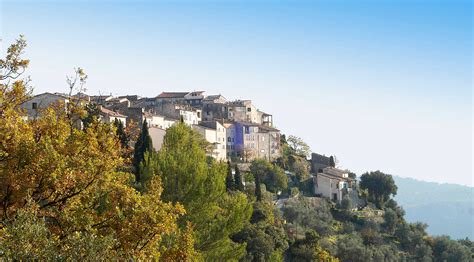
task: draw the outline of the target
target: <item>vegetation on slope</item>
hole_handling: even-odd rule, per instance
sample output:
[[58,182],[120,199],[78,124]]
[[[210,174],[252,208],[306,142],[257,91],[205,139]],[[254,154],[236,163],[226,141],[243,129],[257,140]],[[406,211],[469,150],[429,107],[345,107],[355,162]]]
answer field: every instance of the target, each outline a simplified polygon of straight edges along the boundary
[[[7,57],[0,61],[0,258],[8,260],[115,260],[119,259],[181,261],[382,261],[472,261],[474,245],[470,240],[455,241],[447,237],[431,237],[426,232],[426,225],[418,223],[412,224],[405,221],[403,209],[392,199],[398,190],[391,177],[379,171],[367,173],[361,176],[361,194],[368,202],[368,208],[359,211],[348,198],[337,205],[326,199],[313,197],[308,162],[309,147],[297,137],[282,138],[282,157],[273,163],[262,160],[254,160],[247,175],[234,166],[206,157],[207,143],[201,136],[183,123],[179,123],[168,129],[162,149],[156,153],[152,148],[145,123],[137,137],[139,141],[132,154],[129,144],[136,133],[118,124],[99,123],[95,109],[75,102],[66,111],[64,105],[57,105],[41,111],[41,118],[26,122],[19,105],[28,98],[30,90],[21,75],[29,62],[20,57],[27,43],[21,38],[8,49]],[[87,77],[79,68],[75,75],[80,88]],[[86,128],[77,128],[79,118],[83,120]],[[72,90],[76,81],[70,81]]]

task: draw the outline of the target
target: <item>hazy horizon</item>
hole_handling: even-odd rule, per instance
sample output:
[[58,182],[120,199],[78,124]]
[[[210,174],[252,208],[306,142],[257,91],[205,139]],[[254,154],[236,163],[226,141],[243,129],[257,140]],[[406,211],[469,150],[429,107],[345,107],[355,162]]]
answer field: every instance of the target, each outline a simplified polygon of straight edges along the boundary
[[35,93],[66,91],[65,77],[75,67],[83,67],[88,74],[87,93],[99,94],[156,96],[163,91],[181,91],[204,90],[208,95],[220,93],[229,99],[251,99],[259,109],[273,114],[275,124],[284,134],[302,137],[314,152],[337,156],[342,167],[360,174],[366,171],[377,170],[402,177],[410,177],[420,180],[473,186],[472,165],[472,3],[468,1],[274,1],[206,1],[198,4],[190,1],[162,1],[155,3],[148,1],[102,1],[98,4],[87,1],[4,1],[0,5],[0,33],[2,52],[21,34],[25,35],[28,45],[25,57],[32,60],[27,74],[31,75]]

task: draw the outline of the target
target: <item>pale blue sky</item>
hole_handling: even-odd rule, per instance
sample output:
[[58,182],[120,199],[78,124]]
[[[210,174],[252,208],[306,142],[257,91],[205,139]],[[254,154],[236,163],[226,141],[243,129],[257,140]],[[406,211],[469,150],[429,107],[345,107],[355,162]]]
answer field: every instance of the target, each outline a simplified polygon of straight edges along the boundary
[[342,166],[358,173],[377,169],[396,175],[432,181],[473,185],[472,160],[472,2],[467,0],[424,1],[420,0],[342,1],[223,1],[99,1],[2,1],[0,14],[2,50],[20,34],[25,34],[29,44],[27,55],[31,60],[30,73],[36,93],[48,91],[65,91],[65,77],[76,65],[85,68],[89,75],[87,86],[89,93],[137,94],[154,97],[162,91],[183,90],[206,90],[208,94],[221,93],[229,99],[242,98],[252,99],[259,108],[273,114],[276,125],[283,133],[301,136],[316,152],[337,155]]

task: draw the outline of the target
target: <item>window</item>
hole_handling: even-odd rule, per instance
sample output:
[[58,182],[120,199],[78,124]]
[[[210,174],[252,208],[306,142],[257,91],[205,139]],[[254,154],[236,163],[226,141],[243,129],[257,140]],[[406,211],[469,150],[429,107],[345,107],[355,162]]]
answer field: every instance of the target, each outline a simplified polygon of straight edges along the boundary
[[33,102],[32,105],[32,109],[37,109],[38,107],[36,106],[38,106],[36,102]]
[[231,137],[228,137],[228,142],[231,142]]

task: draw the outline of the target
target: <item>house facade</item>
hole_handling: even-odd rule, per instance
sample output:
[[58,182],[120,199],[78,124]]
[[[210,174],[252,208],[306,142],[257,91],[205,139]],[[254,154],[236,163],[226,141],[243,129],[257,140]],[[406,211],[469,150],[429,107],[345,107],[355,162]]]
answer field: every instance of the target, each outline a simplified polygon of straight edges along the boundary
[[330,167],[330,157],[316,153],[312,153],[311,156],[311,171],[314,173],[322,172],[323,169],[327,167]]
[[202,102],[202,118],[204,121],[219,120],[227,120],[228,118],[227,100],[221,95],[210,95],[212,96],[207,96]]
[[280,153],[280,134],[279,130],[256,123],[242,122],[234,122],[231,124],[226,124],[227,138],[227,145],[229,156],[238,158],[246,162],[256,159],[265,159],[269,161],[272,161],[279,157]]
[[168,118],[172,119],[176,121],[183,119],[184,123],[190,126],[199,124],[201,121],[201,109],[194,108],[188,105],[165,103],[166,104],[161,104],[154,107],[150,111],[156,114],[162,115]]
[[222,124],[217,121],[203,121],[198,125],[194,125],[193,128],[198,132],[203,135],[206,141],[208,141],[211,145],[212,151],[208,154],[219,161],[224,161],[227,159],[226,132],[226,128]]
[[348,171],[335,168],[331,167],[326,167],[313,178],[314,186],[314,193],[317,195],[328,198],[333,201],[340,203],[343,198],[351,193],[353,184],[355,183],[355,180],[349,177],[349,173]]
[[166,104],[166,103],[179,104],[186,104],[194,107],[198,107],[202,106],[202,101],[204,97],[203,93],[205,92],[203,91],[195,91],[191,92],[163,92],[155,98],[155,105]]
[[64,106],[64,110],[68,109],[70,101],[66,96],[56,94],[48,93],[43,93],[37,95],[33,97],[21,104],[21,108],[26,111],[26,118],[29,120],[35,119],[41,116],[41,110],[45,109],[54,104],[60,104]]
[[99,120],[105,123],[114,123],[115,120],[118,120],[122,122],[124,126],[127,124],[127,116],[124,115],[105,108],[106,107],[100,106],[99,107]]

